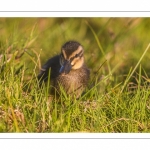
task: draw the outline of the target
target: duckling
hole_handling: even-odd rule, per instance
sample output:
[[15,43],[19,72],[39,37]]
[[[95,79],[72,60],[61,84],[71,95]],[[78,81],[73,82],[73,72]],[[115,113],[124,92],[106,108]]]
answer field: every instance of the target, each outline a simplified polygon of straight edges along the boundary
[[[38,76],[40,83],[48,81],[49,76],[50,78],[50,83],[52,88],[51,93],[53,94],[56,92],[58,94],[62,93],[61,92],[62,87],[63,89],[67,95],[76,96],[74,97],[79,98],[86,87],[88,83],[90,76],[90,71],[87,67],[84,62],[84,55],[83,57],[84,50],[82,45],[76,41],[68,41],[62,46],[60,55],[57,55],[49,59],[43,66]],[[50,72],[50,77],[49,75]]]

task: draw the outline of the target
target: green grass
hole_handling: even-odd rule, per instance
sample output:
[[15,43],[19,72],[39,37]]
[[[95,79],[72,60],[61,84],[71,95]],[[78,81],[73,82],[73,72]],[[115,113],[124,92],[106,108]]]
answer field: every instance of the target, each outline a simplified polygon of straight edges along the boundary
[[[150,48],[149,31],[148,26],[150,22],[149,18],[0,18],[0,30],[1,34],[0,39],[0,132],[84,132],[115,133],[113,132],[129,133],[150,132],[150,85],[150,74],[149,70]],[[84,46],[86,63],[91,71],[91,79],[89,85],[82,96],[78,100],[67,97],[62,90],[62,94],[59,99],[49,95],[49,87],[45,86],[39,88],[37,79],[36,77],[42,64],[49,58],[60,52],[60,47],[69,39],[77,40]]]

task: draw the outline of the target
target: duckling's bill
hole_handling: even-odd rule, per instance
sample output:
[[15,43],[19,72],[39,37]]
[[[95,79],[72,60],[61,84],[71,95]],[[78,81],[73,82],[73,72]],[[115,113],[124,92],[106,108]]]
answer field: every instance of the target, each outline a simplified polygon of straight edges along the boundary
[[64,75],[69,73],[72,67],[71,63],[69,62],[71,61],[65,61],[63,65],[61,67],[59,71],[60,74]]

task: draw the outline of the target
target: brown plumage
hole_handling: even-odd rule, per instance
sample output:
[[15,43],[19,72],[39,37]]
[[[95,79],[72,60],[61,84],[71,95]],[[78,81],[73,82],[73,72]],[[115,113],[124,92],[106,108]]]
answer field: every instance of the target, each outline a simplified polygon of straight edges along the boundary
[[57,94],[60,94],[61,90],[62,87],[64,91],[65,91],[67,95],[76,96],[74,97],[79,98],[83,91],[87,85],[89,80],[90,75],[90,71],[89,70],[86,66],[84,62],[83,51],[84,53],[83,47],[78,42],[74,41],[69,41],[64,44],[61,49],[61,54],[59,55],[57,55],[49,59],[43,66],[38,76],[38,78],[40,82],[40,85],[43,81],[46,82],[47,82],[49,76],[48,75],[50,72],[50,81],[52,89],[50,93],[54,94],[55,90]]

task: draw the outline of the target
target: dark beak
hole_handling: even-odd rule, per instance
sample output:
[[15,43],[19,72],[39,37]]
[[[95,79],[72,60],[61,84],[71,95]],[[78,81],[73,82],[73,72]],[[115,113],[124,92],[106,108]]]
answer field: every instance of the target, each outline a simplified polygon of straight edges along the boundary
[[72,67],[70,61],[65,61],[64,65],[62,66],[61,67],[59,71],[60,74],[68,74],[70,71]]

